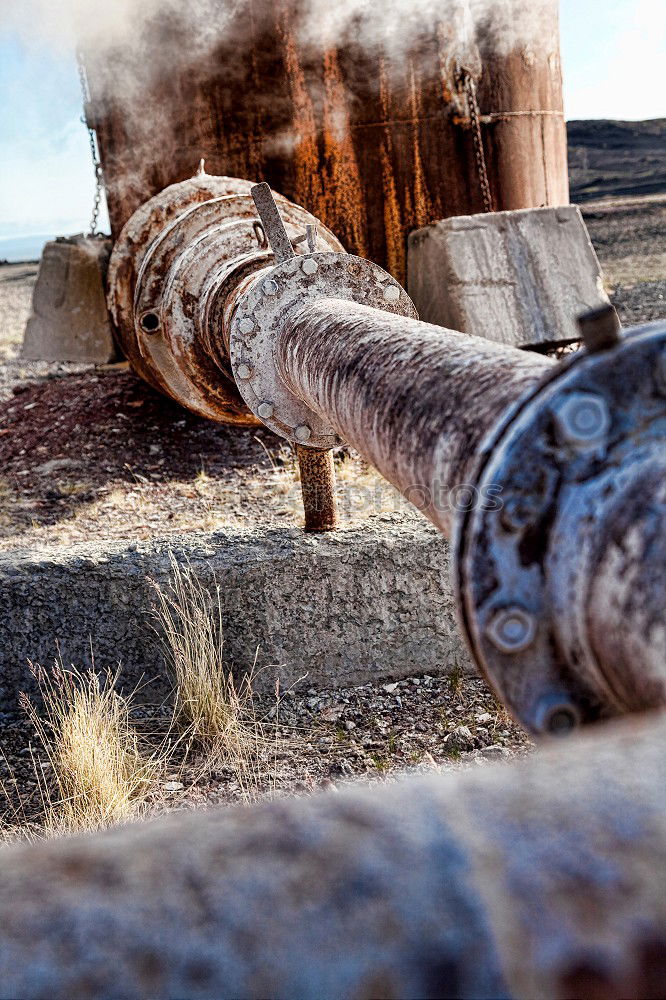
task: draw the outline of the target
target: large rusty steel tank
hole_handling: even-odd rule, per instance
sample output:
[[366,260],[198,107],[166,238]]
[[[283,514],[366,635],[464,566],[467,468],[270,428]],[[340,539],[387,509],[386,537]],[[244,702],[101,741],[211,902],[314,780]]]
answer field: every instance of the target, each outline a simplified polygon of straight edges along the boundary
[[485,5],[485,16],[472,19],[467,0],[368,0],[327,5],[313,0],[200,0],[141,23],[132,42],[104,52],[85,53],[91,101],[86,113],[98,136],[113,236],[117,236],[136,209],[167,186],[190,177],[203,157],[207,173],[264,181],[318,218],[337,235],[349,252],[372,259],[404,283],[407,232],[438,219],[481,212],[567,204],[568,188],[556,0],[499,0]]

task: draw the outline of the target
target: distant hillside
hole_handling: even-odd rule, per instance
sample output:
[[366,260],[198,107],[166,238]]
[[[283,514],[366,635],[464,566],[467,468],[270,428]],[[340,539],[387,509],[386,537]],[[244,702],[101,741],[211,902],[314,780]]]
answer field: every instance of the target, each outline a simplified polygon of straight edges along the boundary
[[567,123],[569,150],[569,167],[572,203],[608,196],[666,193],[666,118],[639,122],[630,122],[607,120],[571,121]]

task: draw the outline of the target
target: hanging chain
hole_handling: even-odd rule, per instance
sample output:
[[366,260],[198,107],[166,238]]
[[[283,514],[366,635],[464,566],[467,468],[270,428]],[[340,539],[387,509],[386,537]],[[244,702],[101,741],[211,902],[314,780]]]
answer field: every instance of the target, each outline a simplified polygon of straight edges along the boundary
[[92,237],[98,235],[97,229],[99,217],[103,185],[103,176],[95,132],[87,120],[87,115],[90,104],[90,93],[85,64],[81,50],[77,49],[76,54],[84,111],[84,115],[81,120],[86,127],[88,132],[91,155],[95,178],[95,188],[90,226],[88,235]]
[[485,156],[475,82],[471,74],[465,70],[462,75],[463,85],[465,90],[469,112],[479,183],[485,212],[494,212],[494,206],[489,181]]

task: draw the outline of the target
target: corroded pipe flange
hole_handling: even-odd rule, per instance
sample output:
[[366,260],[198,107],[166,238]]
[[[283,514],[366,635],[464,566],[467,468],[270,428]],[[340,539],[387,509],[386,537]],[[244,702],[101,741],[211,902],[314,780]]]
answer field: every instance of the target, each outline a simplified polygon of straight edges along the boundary
[[[656,485],[666,477],[666,330],[663,324],[630,331],[613,349],[592,353],[583,349],[552,372],[512,410],[484,445],[476,488],[480,496],[495,495],[500,502],[471,509],[458,522],[456,532],[457,582],[461,612],[470,647],[490,683],[523,725],[533,732],[555,732],[595,718],[666,703],[666,632],[658,595],[663,593],[663,541],[666,524],[666,502]],[[615,629],[615,655],[603,637]],[[597,586],[600,572],[605,572],[603,587]]]
[[229,351],[233,373],[242,396],[250,410],[277,434],[306,447],[328,449],[337,446],[339,439],[327,420],[314,412],[287,384],[280,371],[275,350],[278,335],[290,313],[308,302],[325,298],[358,302],[395,315],[416,317],[416,310],[407,293],[386,271],[369,261],[343,253],[312,253],[293,257],[257,276],[234,304]]
[[[273,255],[263,233],[251,195],[252,183],[238,178],[212,177],[200,172],[195,177],[166,189],[142,206],[128,221],[115,245],[109,268],[109,305],[123,352],[139,375],[155,387],[198,414],[219,421],[240,424],[257,424],[256,418],[247,410],[233,380],[225,346],[223,319],[227,301],[248,278],[273,262]],[[343,248],[335,236],[306,211],[276,194],[286,229],[286,238],[296,245],[308,228],[316,230],[316,250],[337,252]]]

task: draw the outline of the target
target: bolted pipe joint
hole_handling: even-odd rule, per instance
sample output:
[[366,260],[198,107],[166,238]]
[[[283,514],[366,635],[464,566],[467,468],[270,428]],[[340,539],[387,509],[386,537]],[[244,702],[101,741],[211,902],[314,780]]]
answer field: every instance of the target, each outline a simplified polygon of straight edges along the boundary
[[481,496],[492,488],[500,499],[499,509],[473,509],[461,516],[456,533],[457,587],[465,630],[475,657],[497,693],[526,728],[536,733],[559,733],[596,718],[662,706],[666,703],[666,624],[663,617],[666,555],[666,400],[657,375],[666,345],[665,323],[627,331],[624,336],[596,338],[588,346],[554,369],[510,411],[485,444],[475,485]]
[[343,253],[315,252],[312,229],[307,231],[308,253],[297,256],[286,238],[281,214],[268,184],[260,184],[250,189],[269,243],[274,252],[275,266],[259,274],[245,284],[233,302],[233,312],[227,316],[231,365],[239,390],[249,410],[275,432],[302,449],[327,450],[339,445],[340,439],[327,418],[314,412],[286,381],[279,369],[277,342],[289,316],[311,302],[334,299],[361,303],[398,315],[416,317],[416,310],[407,293],[387,272],[370,261]]
[[[257,425],[263,417],[248,410],[235,384],[252,378],[251,370],[232,373],[228,355],[227,316],[232,309],[239,290],[258,276],[267,276],[274,261],[282,258],[267,242],[257,214],[251,182],[237,178],[209,176],[200,170],[192,179],[170,186],[139,208],[128,221],[115,244],[109,266],[109,305],[122,349],[136,371],[150,384],[201,416],[225,423]],[[342,246],[332,233],[308,212],[277,195],[284,243],[293,255],[304,231],[311,234],[312,251],[342,251]],[[265,282],[266,295],[273,287],[269,276]],[[241,329],[249,333],[247,317]]]
[[131,325],[138,354],[130,360],[152,381],[196,412],[237,422],[260,421],[298,447],[308,530],[329,530],[335,526],[334,485],[329,450],[342,440],[352,445],[446,534],[454,533],[458,610],[472,655],[502,700],[527,730],[558,734],[586,721],[666,704],[666,629],[663,622],[666,519],[666,324],[657,324],[620,334],[611,311],[581,320],[586,348],[557,365],[548,360],[418,321],[410,298],[389,274],[371,262],[344,253],[336,239],[300,208],[273,196],[268,186],[202,175],[164,192],[130,219],[112,259],[111,294],[117,322]]

